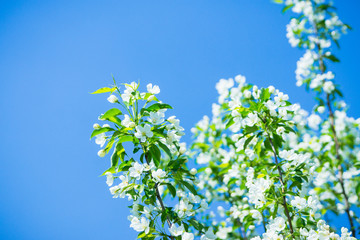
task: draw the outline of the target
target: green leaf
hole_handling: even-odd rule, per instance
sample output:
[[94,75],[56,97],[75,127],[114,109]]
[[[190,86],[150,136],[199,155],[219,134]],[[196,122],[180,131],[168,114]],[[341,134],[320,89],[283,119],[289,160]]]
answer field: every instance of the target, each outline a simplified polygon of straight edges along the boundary
[[252,219],[251,215],[247,215],[243,220],[244,223],[245,221],[244,228],[246,232],[250,226],[254,224],[253,223],[251,220]]
[[170,160],[167,166],[173,170],[177,171],[183,163],[187,161],[187,159],[183,157],[179,157],[181,158],[178,158],[174,160]]
[[170,105],[166,104],[158,103],[156,103],[152,105],[147,108],[147,111],[156,111],[162,109],[173,109]]
[[254,135],[250,137],[245,141],[244,146],[244,151],[248,145],[255,136],[256,135]]
[[111,93],[115,91],[116,90],[115,86],[114,88],[104,87],[105,88],[101,88],[97,90],[96,91],[91,93],[92,94],[98,94],[102,93],[111,92]]
[[340,45],[338,40],[334,39],[334,41],[337,47],[340,49]]
[[198,221],[193,218],[187,221],[197,230],[201,231],[203,227]]
[[144,232],[141,233],[140,232],[137,238],[137,239],[142,238],[144,238],[147,234]]
[[261,90],[260,99],[264,101],[268,100],[269,99],[271,94],[270,93],[268,88],[264,88],[262,89]]
[[97,135],[98,135],[105,132],[114,131],[114,130],[113,128],[105,127],[104,128],[96,129],[92,132],[90,139]]
[[301,177],[295,176],[293,178],[294,183],[295,182],[302,183],[303,181]]
[[276,148],[281,148],[282,146],[283,138],[276,134],[273,134],[274,145],[277,146],[274,148],[278,149]]
[[187,188],[195,195],[197,195],[197,191],[195,189],[191,184],[186,181],[181,181],[182,184]]
[[336,57],[333,55],[328,55],[330,56],[324,55],[324,57],[332,61],[333,62],[340,62],[340,60]]
[[133,150],[133,154],[137,153],[140,149],[139,147],[135,147]]
[[243,134],[246,135],[254,132],[258,130],[259,128],[258,127],[254,125],[254,126],[251,127],[247,126],[246,127]]
[[132,142],[133,140],[133,136],[129,135],[124,135],[120,137],[118,142],[120,143],[127,142]]
[[167,183],[168,188],[172,196],[175,197],[176,195],[176,190],[174,186],[170,183]]
[[103,173],[101,176],[107,175],[105,174],[108,172],[109,172],[113,174],[117,173],[116,172],[115,168],[116,169],[115,167],[111,167],[104,172]]
[[109,110],[102,115],[100,117],[101,120],[109,120],[113,117],[120,115],[122,115],[122,113],[119,109],[115,108],[113,108]]
[[282,13],[284,13],[288,10],[294,6],[294,4],[291,4],[286,6],[282,9]]
[[285,129],[290,132],[296,133],[294,129],[288,126],[284,126]]
[[341,97],[343,97],[343,95],[340,90],[336,88],[336,89],[333,91]]
[[353,29],[350,25],[346,24],[344,24],[349,30],[353,30]]
[[234,124],[234,121],[232,117],[227,123],[226,125],[226,129],[227,129],[232,125]]
[[125,150],[120,142],[119,141],[116,145],[115,149],[114,147],[114,152],[112,156],[111,157],[111,165],[112,167],[116,167],[118,165],[119,161],[119,160],[123,161],[126,153],[125,154]]
[[118,164],[119,160],[119,156],[117,154],[116,148],[114,148],[114,151],[111,157],[111,165],[114,169]]
[[108,142],[107,143],[104,149],[107,154],[112,147],[115,141],[115,137],[112,136]]
[[274,211],[272,214],[272,217],[275,218],[278,212],[278,202],[275,202],[275,206]]
[[[144,99],[150,101],[148,102],[154,101],[158,102],[159,100],[155,97],[156,96],[151,93],[146,93]],[[152,96],[151,101],[148,100],[150,96]]]
[[159,141],[157,143],[159,144],[160,148],[164,150],[167,155],[171,158],[172,158],[172,156],[171,152],[167,146]]
[[161,216],[161,220],[162,224],[164,224],[167,218],[167,214],[166,210],[164,211],[162,211]]
[[131,166],[134,161],[133,159],[132,159],[128,161],[124,161],[119,165],[118,170],[121,171],[128,171],[128,170]]
[[272,147],[268,138],[266,138],[264,142],[265,147],[267,150],[271,150],[272,152]]
[[156,145],[151,145],[150,148],[150,152],[155,165],[157,167],[159,166],[161,157],[161,153],[159,149]]
[[292,196],[296,196],[297,194],[291,191],[288,191],[284,194]]

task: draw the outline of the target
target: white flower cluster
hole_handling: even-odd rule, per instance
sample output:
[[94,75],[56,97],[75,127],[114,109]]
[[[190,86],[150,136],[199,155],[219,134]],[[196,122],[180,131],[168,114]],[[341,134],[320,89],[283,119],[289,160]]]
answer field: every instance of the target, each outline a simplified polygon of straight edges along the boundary
[[292,18],[290,22],[287,26],[287,36],[292,47],[301,47],[307,50],[304,55],[298,62],[296,73],[297,85],[300,86],[305,82],[309,87],[318,91],[324,90],[325,93],[331,94],[336,89],[333,83],[334,75],[330,72],[325,73],[323,63],[324,59],[329,59],[333,61],[339,61],[330,53],[330,48],[333,42],[338,40],[342,34],[346,33],[349,27],[341,21],[334,11],[329,11],[334,7],[326,1],[298,0],[286,0],[285,6],[290,7],[294,13],[298,14],[299,18]]
[[247,174],[247,180],[246,185],[249,190],[248,196],[249,198],[249,202],[255,205],[256,208],[260,208],[266,203],[265,192],[265,191],[269,189],[272,183],[272,181],[268,179],[260,178],[254,179],[254,170],[253,168],[249,168]]
[[340,240],[354,240],[357,238],[351,237],[351,232],[348,232],[348,229],[343,227],[341,229],[341,236],[333,232],[331,232],[329,225],[326,224],[325,221],[321,220],[317,222],[317,229],[315,230],[311,229],[310,231],[305,228],[301,228],[300,230],[300,234],[303,238],[304,239],[308,240],[323,239],[328,239],[335,240],[339,239]]
[[[337,101],[336,97],[341,95],[338,86],[334,84],[334,73],[327,69],[327,61],[336,62],[340,61],[332,54],[331,46],[335,44],[339,46],[338,41],[341,35],[346,33],[350,27],[342,22],[337,15],[331,1],[323,0],[312,1],[308,0],[286,0],[285,7],[298,14],[298,17],[292,19],[288,27],[288,36],[290,44],[305,49],[305,55],[297,62],[296,77],[298,87],[304,84],[311,90],[317,93],[318,106],[314,107],[314,112],[307,119],[307,125],[299,129],[297,137],[293,135],[291,145],[297,150],[311,154],[310,158],[314,160],[314,165],[312,169],[313,186],[308,190],[310,194],[319,196],[323,209],[331,209],[339,213],[346,213],[352,234],[355,235],[356,221],[360,223],[355,213],[352,209],[360,207],[359,200],[360,188],[358,191],[359,171],[355,166],[359,162],[356,156],[360,147],[358,121],[346,115],[346,104],[342,101]],[[325,113],[326,106],[329,114],[322,119],[321,115]]]
[[[296,127],[302,131],[310,125],[312,130],[318,130],[321,126],[322,120],[320,116],[314,113],[310,116],[297,104],[290,104],[288,96],[271,86],[265,89],[260,89],[255,86],[251,86],[242,81],[239,87],[232,79],[226,80],[222,79],[217,85],[220,97],[212,118],[204,117],[192,130],[196,140],[191,150],[199,153],[195,159],[200,164],[206,164],[212,167],[205,167],[199,177],[199,187],[204,190],[205,196],[216,201],[223,201],[230,205],[228,210],[221,210],[218,217],[225,218],[218,226],[215,233],[220,239],[227,239],[230,235],[228,230],[230,226],[236,226],[242,234],[235,236],[247,236],[256,235],[256,225],[268,220],[266,231],[263,235],[262,239],[284,239],[289,233],[288,221],[284,206],[273,203],[273,191],[283,191],[278,179],[266,174],[259,164],[271,164],[273,155],[272,151],[263,152],[264,144],[257,130],[263,127],[264,121],[283,122],[275,127],[271,127],[272,131],[286,142],[285,147],[279,150],[277,155],[282,173],[288,177],[302,172],[287,185],[293,194],[285,198],[287,210],[292,209],[291,218],[298,219],[306,219],[303,225],[299,225],[298,228],[306,226],[309,230],[317,231],[313,224],[319,221],[321,217],[320,212],[324,206],[319,202],[317,192],[313,191],[310,179],[316,181],[319,173],[316,171],[318,160],[313,158],[312,151],[322,148],[321,144],[316,144],[314,137],[308,134],[301,138],[288,129]],[[255,104],[259,104],[260,110],[247,112],[243,115],[244,110]],[[269,217],[264,209],[269,209],[270,213],[277,210],[281,213],[279,217]],[[321,141],[325,144],[331,140],[330,136],[322,136]],[[246,231],[236,222],[249,223]],[[214,218],[215,214],[211,211],[206,218]],[[318,108],[318,113],[323,113],[324,109]],[[244,129],[253,129],[248,134]],[[234,94],[233,88],[241,93]],[[313,148],[307,152],[303,148]],[[213,220],[211,224],[216,225],[217,221]],[[303,181],[294,185],[294,181]],[[296,191],[293,186],[298,186]]]
[[[128,218],[131,223],[130,227],[139,233],[139,237],[152,236],[158,234],[165,234],[166,230],[155,225],[158,216],[165,213],[166,209],[162,200],[169,193],[179,201],[166,217],[161,216],[162,222],[167,221],[169,227],[167,236],[172,240],[179,236],[187,240],[192,240],[195,236],[191,229],[185,231],[185,223],[189,229],[189,219],[194,217],[197,211],[204,211],[208,206],[206,201],[193,193],[193,174],[197,174],[195,170],[188,171],[181,166],[186,159],[183,155],[186,151],[186,144],[180,142],[184,129],[180,126],[180,122],[174,115],[166,119],[165,114],[170,106],[159,101],[155,96],[161,91],[157,85],[147,84],[147,92],[140,92],[138,83],[125,84],[125,90],[121,93],[118,87],[100,89],[94,93],[111,92],[108,101],[113,104],[118,104],[124,108],[127,114],[123,114],[119,109],[113,108],[100,116],[98,120],[106,120],[113,123],[115,128],[105,123],[102,127],[98,124],[94,124],[94,131],[92,136],[96,136],[95,142],[104,148],[97,154],[103,158],[113,146],[114,152],[111,158],[112,166],[104,173],[110,192],[114,198],[123,198],[127,197],[129,201],[133,201],[131,214]],[[122,144],[128,141],[132,142],[134,146],[133,153],[143,150],[139,161],[133,160],[139,156],[131,157]],[[179,185],[179,180],[174,180],[173,176],[175,172],[182,181],[182,186],[191,189],[191,193],[185,194],[182,188],[176,189]],[[210,230],[199,232],[203,239],[213,239]],[[150,197],[151,193],[156,200],[149,201],[146,197]],[[174,224],[171,216],[177,216],[176,224]],[[145,103],[142,108],[138,108],[140,103]],[[114,91],[118,92],[120,98],[116,97]],[[148,106],[149,102],[154,104]],[[123,120],[119,117],[123,115]],[[190,173],[190,177],[185,176]]]

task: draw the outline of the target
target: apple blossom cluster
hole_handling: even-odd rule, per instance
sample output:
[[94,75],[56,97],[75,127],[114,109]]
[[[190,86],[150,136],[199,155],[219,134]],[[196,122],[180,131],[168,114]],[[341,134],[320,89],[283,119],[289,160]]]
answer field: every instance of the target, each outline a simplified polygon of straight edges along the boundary
[[[198,222],[195,217],[197,211],[204,211],[208,206],[205,200],[197,194],[196,188],[194,183],[196,171],[188,169],[185,164],[187,160],[185,143],[180,142],[184,130],[180,125],[180,121],[174,116],[166,118],[165,115],[170,106],[159,101],[156,96],[160,91],[159,86],[147,84],[147,92],[140,92],[138,83],[133,82],[129,84],[125,84],[123,93],[116,84],[110,88],[101,88],[93,93],[111,93],[107,100],[111,103],[124,109],[124,114],[120,109],[115,107],[100,115],[99,120],[109,122],[102,125],[96,123],[91,137],[96,137],[95,141],[102,149],[97,153],[102,158],[113,149],[111,157],[111,167],[102,174],[106,177],[106,181],[113,198],[127,198],[131,203],[131,214],[128,218],[131,223],[130,227],[139,233],[138,238],[145,239],[176,239],[191,240],[200,235],[202,240],[211,239],[212,230]],[[176,206],[172,207],[166,207],[166,198],[169,194]]]
[[335,43],[339,48],[339,37],[351,28],[340,20],[331,2],[323,0],[312,1],[304,0],[295,0],[293,1],[277,1],[285,4],[284,10],[291,9],[296,15],[290,22],[287,28],[290,45],[306,50],[304,56],[298,61],[295,73],[298,87],[305,83],[306,88],[315,92],[318,105],[314,107],[313,112],[307,119],[307,124],[297,132],[297,137],[303,142],[299,144],[294,136],[292,147],[306,153],[311,153],[315,163],[315,176],[309,191],[318,195],[323,206],[323,212],[331,211],[337,214],[346,213],[353,237],[359,233],[360,219],[355,213],[360,207],[359,197],[360,193],[360,173],[359,169],[360,163],[360,131],[359,126],[360,120],[347,116],[347,107],[344,101],[337,100],[343,96],[338,87],[334,82],[335,74],[327,68],[328,62],[340,62],[332,53],[332,47]]
[[297,63],[296,78],[298,87],[304,84],[309,88],[317,92],[324,92],[328,94],[332,94],[339,91],[334,83],[334,75],[331,71],[327,71],[322,62],[326,59],[335,62],[340,61],[332,54],[331,49],[332,45],[339,45],[338,41],[343,33],[344,35],[350,27],[342,22],[336,14],[335,9],[331,2],[326,0],[289,0],[281,1],[275,1],[285,4],[283,11],[291,9],[296,16],[292,18],[290,22],[287,26],[287,36],[292,47],[298,47],[306,50],[304,54]]
[[[209,221],[215,226],[215,235],[220,239],[245,239],[252,237],[259,239],[259,226],[264,226],[262,239],[290,239],[295,238],[312,239],[326,233],[317,227],[322,223],[320,211],[322,207],[315,192],[309,194],[310,181],[315,175],[315,164],[310,153],[302,153],[293,149],[287,141],[294,137],[297,124],[302,128],[306,123],[306,112],[297,104],[290,104],[288,96],[271,86],[267,88],[260,89],[256,86],[246,84],[244,76],[238,76],[234,79],[220,80],[216,87],[220,95],[217,104],[213,104],[213,116],[212,120],[205,116],[192,130],[195,138],[192,148],[193,156],[201,167],[198,171],[200,183],[199,187],[206,197],[215,203],[222,202],[230,205],[227,211],[222,207],[218,207],[217,212],[211,211],[205,216],[203,221]],[[338,235],[328,229],[326,234],[334,239],[340,239]],[[351,239],[351,233],[347,233],[344,228],[343,233]],[[215,219],[221,219],[219,223]]]
[[[339,162],[336,155],[336,144],[333,138],[333,131],[330,123],[326,118],[322,119],[316,112],[307,117],[308,121],[304,128],[297,132],[297,135],[289,136],[289,147],[295,150],[309,154],[314,161],[314,167],[315,169],[311,186],[309,192],[318,196],[323,206],[323,213],[330,211],[339,214],[349,213],[354,225],[360,221],[353,210],[359,209],[359,201],[360,185],[359,187],[360,175],[359,163],[360,157],[360,131],[359,127],[360,120],[348,117],[345,113],[338,110],[334,113],[337,141],[344,143],[339,147],[339,155],[342,160]],[[344,191],[346,194],[347,199],[345,199]],[[301,142],[297,141],[301,138]]]

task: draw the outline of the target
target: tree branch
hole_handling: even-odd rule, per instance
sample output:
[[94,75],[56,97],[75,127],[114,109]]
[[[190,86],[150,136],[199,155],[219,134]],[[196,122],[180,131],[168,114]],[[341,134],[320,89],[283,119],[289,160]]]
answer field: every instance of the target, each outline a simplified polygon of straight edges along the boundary
[[[344,170],[342,165],[341,162],[341,157],[339,153],[340,146],[335,127],[335,120],[331,102],[330,98],[330,94],[326,93],[326,103],[329,113],[329,120],[331,128],[332,133],[333,132],[335,147],[336,160],[337,159],[339,163],[338,167],[339,175],[338,177],[337,177],[341,187],[345,202],[345,209],[347,216],[349,220],[351,230],[353,237],[356,237],[356,233],[354,224],[350,212],[350,206],[347,193],[346,193],[344,184],[343,175]],[[321,54],[321,47],[319,43],[316,44],[317,48],[319,57],[319,67],[322,74],[326,73],[325,72],[325,66],[322,55]],[[316,24],[315,22],[313,23],[315,34],[319,37],[318,29]]]
[[[158,185],[156,182],[154,189],[155,189],[156,197],[158,200],[160,204],[162,211],[166,213],[166,209],[165,207],[159,191],[158,189]],[[140,144],[143,150],[147,164],[150,164],[150,160],[149,162],[148,157],[145,150],[144,146],[141,144]],[[168,225],[170,229],[172,226],[172,224],[168,216],[166,216]],[[174,236],[170,236],[171,239],[174,240],[175,240]],[[150,175],[152,174],[150,169]]]
[[285,185],[283,180],[281,166],[280,168],[278,160],[274,145],[269,134],[270,133],[267,133],[269,138],[268,138],[271,145],[275,160],[279,174],[279,176],[280,182],[282,186],[283,200],[283,204],[286,216],[288,220],[289,224],[290,231],[293,236],[294,231],[293,229],[292,222],[287,206],[286,198],[285,193]]
[[[326,97],[326,103],[329,113],[329,119],[331,130],[333,134],[333,137],[335,145],[335,152],[336,158],[338,161],[338,166],[339,176],[337,177],[341,187],[342,191],[342,195],[344,196],[345,206],[345,211],[349,220],[351,231],[353,235],[353,237],[356,237],[356,233],[354,224],[350,212],[350,206],[347,193],[346,193],[344,184],[343,175],[344,170],[342,165],[341,162],[341,157],[339,153],[340,146],[335,127],[335,119],[331,104],[330,96],[327,92]],[[321,73],[325,73],[325,67],[323,59],[321,55],[320,56],[321,48],[319,44],[317,44],[318,51],[319,55],[319,65]]]
[[[279,164],[275,148],[269,133],[267,131],[265,126],[265,132],[267,133],[270,144],[272,149],[279,174],[279,179],[282,186],[283,200],[283,204],[286,216],[288,220],[289,224],[290,231],[292,235],[294,234],[294,230],[292,225],[292,221],[288,210],[287,205],[285,193],[285,186],[282,175],[282,171],[279,165]],[[260,117],[259,115],[259,117],[265,125],[266,124],[266,120]],[[264,224],[264,228],[265,230],[265,226]]]

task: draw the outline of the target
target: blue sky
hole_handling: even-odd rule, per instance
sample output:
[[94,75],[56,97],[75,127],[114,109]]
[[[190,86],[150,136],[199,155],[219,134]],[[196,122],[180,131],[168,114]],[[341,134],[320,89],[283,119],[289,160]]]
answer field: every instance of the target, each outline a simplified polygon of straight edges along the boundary
[[[220,79],[242,74],[246,76],[248,81],[261,86],[273,85],[289,94],[292,102],[298,102],[309,111],[313,103],[312,97],[303,89],[295,86],[294,73],[296,62],[303,52],[290,47],[285,36],[285,26],[289,20],[289,15],[280,14],[281,7],[266,0],[199,0],[195,1],[185,0],[132,1],[128,0],[78,1],[19,1],[0,1],[0,94],[1,124],[0,207],[0,239],[96,239],[103,238],[134,239],[137,234],[129,227],[127,200],[112,199],[103,178],[98,177],[109,164],[108,160],[97,157],[98,146],[88,140],[98,115],[110,107],[105,95],[89,95],[92,91],[112,83],[111,74],[120,82],[140,81],[143,86],[150,82],[160,85],[161,91],[159,98],[175,107],[171,113],[179,117],[186,130],[185,141],[190,142],[190,129],[203,115],[211,113],[211,105],[217,98],[215,83]],[[358,66],[360,29],[359,4],[356,0],[336,0],[336,5],[341,18],[355,29],[341,39],[341,51],[335,51],[342,63],[331,66],[350,106],[350,114],[360,118]]]

